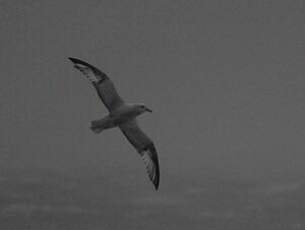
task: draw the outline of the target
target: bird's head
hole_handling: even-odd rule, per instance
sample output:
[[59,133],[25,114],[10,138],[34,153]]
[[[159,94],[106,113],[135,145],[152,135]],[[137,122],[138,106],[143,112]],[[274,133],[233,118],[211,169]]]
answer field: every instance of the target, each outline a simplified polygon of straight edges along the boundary
[[138,104],[137,106],[136,104],[137,111],[141,114],[145,112],[148,112],[152,113],[152,110],[147,107],[143,104]]

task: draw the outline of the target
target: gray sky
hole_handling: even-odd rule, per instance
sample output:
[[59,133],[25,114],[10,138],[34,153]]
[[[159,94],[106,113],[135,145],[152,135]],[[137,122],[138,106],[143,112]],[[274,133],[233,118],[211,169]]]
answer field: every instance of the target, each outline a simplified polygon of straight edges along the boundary
[[190,1],[85,1],[5,1],[1,0],[1,51],[0,62],[2,71],[1,78],[1,144],[3,165],[73,167],[83,166],[110,167],[125,167],[138,167],[138,163],[133,164],[135,156],[134,151],[118,130],[112,130],[96,136],[88,128],[91,120],[102,117],[106,110],[87,81],[73,69],[66,57],[70,56],[79,57],[101,68],[114,80],[121,95],[131,102],[144,102],[154,110],[153,115],[146,115],[141,118],[141,124],[154,140],[159,151],[163,175],[174,169],[193,170],[218,169],[237,173],[241,170],[248,173],[273,172],[295,168],[303,168],[305,159],[304,150],[305,126],[303,121],[305,113],[304,98],[305,49],[304,1]]
[[143,115],[140,119],[141,126],[154,141],[159,153],[161,169],[161,190],[171,181],[189,175],[196,181],[200,181],[203,174],[220,174],[238,176],[271,176],[279,174],[305,173],[305,77],[305,8],[304,1],[267,0],[263,1],[167,0],[145,1],[139,0],[125,1],[81,0],[49,1],[27,0],[0,0],[0,65],[1,113],[0,166],[7,168],[49,168],[58,170],[91,169],[117,181],[123,181],[146,189],[150,189],[141,160],[119,130],[110,130],[99,135],[93,134],[89,127],[90,121],[101,117],[107,112],[93,89],[85,78],[73,68],[67,57],[72,56],[88,61],[107,73],[115,83],[119,92],[128,102],[143,102],[154,111],[151,115]]

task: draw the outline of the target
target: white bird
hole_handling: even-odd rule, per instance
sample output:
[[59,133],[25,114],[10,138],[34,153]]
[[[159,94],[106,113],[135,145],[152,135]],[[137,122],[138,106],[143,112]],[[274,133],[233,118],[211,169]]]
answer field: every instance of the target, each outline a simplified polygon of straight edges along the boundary
[[93,132],[98,133],[106,129],[115,127],[119,127],[120,129],[128,140],[135,148],[141,156],[144,161],[150,180],[152,181],[156,190],[158,189],[160,177],[158,156],[154,144],[150,139],[139,127],[136,120],[137,116],[145,112],[153,112],[143,104],[126,104],[118,94],[112,82],[107,75],[95,67],[81,60],[72,57],[68,58],[74,63],[74,67],[82,72],[92,83],[102,101],[107,108],[109,112],[107,116],[99,120],[91,121],[91,128]]

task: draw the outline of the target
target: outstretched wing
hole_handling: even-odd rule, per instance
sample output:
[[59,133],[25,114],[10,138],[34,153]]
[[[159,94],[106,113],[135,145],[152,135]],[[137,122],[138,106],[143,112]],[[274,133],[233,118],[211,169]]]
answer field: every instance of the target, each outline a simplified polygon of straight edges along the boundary
[[121,130],[131,144],[136,148],[138,152],[141,156],[144,162],[150,179],[153,183],[155,187],[156,191],[158,189],[160,177],[159,164],[157,152],[153,143],[149,138],[139,127],[135,119],[132,120],[127,122],[120,125],[119,126]]
[[122,104],[123,104],[123,100],[122,99],[118,94],[114,86],[114,85],[107,75],[95,67],[81,60],[74,58],[68,58],[74,63],[74,67],[80,71],[90,80],[97,91],[98,94],[100,98],[103,102],[109,111],[113,110]]

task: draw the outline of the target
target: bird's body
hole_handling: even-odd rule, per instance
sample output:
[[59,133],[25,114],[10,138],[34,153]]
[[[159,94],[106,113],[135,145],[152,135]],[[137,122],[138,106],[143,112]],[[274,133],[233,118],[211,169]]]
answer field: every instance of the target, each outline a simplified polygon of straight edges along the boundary
[[160,177],[158,156],[154,144],[150,139],[139,127],[136,120],[136,117],[145,112],[153,112],[142,104],[131,104],[125,103],[123,99],[118,94],[112,82],[107,75],[95,67],[81,60],[74,58],[68,58],[74,63],[74,67],[79,70],[91,81],[97,92],[100,98],[109,111],[109,114],[101,119],[97,120],[91,122],[91,128],[95,133],[99,133],[106,129],[117,127],[118,126],[130,143],[134,146],[143,159],[150,179],[153,183],[156,189],[158,189]]
[[90,127],[94,132],[98,133],[104,130],[105,129],[113,128],[118,126],[135,118],[140,115],[145,111],[141,109],[141,105],[129,104],[124,103],[117,108],[113,111],[112,111],[106,116],[99,120],[92,121],[91,123],[91,127]]

